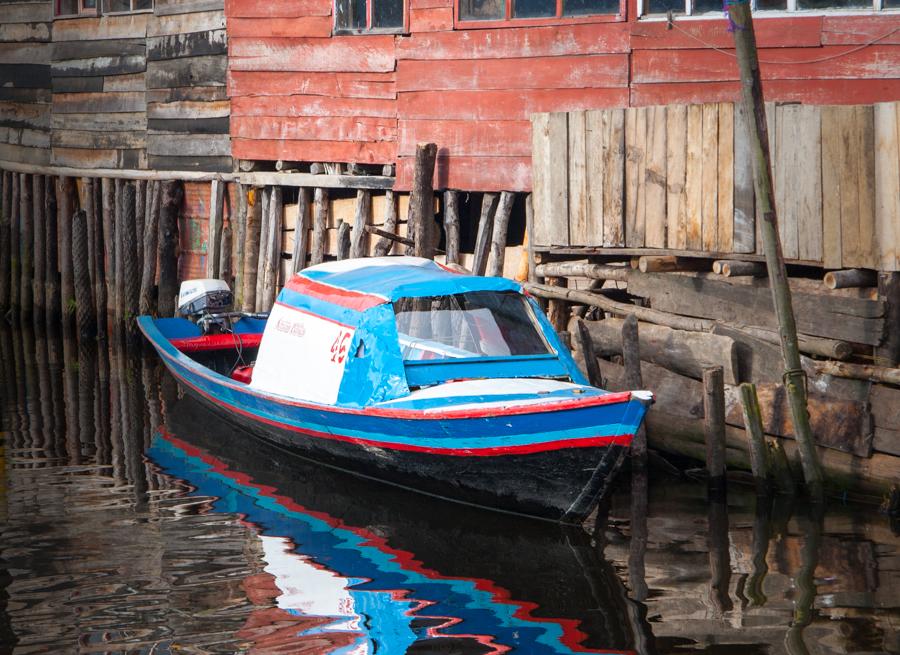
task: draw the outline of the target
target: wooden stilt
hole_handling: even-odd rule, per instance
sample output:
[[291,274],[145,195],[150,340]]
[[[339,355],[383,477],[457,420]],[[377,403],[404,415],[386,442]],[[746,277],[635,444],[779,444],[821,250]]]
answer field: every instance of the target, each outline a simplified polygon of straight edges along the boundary
[[748,439],[750,460],[754,481],[758,495],[767,495],[770,490],[770,475],[768,463],[768,451],[765,441],[760,408],[755,385],[748,383],[742,383],[740,387],[743,415]]
[[10,316],[15,322],[18,318],[20,307],[21,259],[20,240],[21,220],[19,195],[20,191],[20,175],[12,172],[11,179],[12,183],[10,212],[10,279],[9,283],[10,293]]
[[724,386],[723,372],[721,367],[711,367],[704,370],[703,374],[704,394],[704,421],[707,453],[706,460],[707,469],[709,476],[709,488],[711,496],[716,497],[724,492],[725,484],[725,456],[726,446]]
[[114,226],[115,239],[114,244],[114,258],[116,262],[113,298],[114,313],[113,320],[114,338],[120,338],[123,321],[124,275],[125,259],[126,255],[124,249],[125,196],[125,187],[130,183],[123,179],[114,179],[115,197]]
[[266,224],[267,230],[265,234],[266,242],[266,259],[264,267],[264,277],[262,289],[262,307],[260,311],[270,312],[277,292],[281,258],[281,238],[283,218],[282,188],[277,186],[271,188],[268,206],[268,220]]
[[340,220],[338,224],[337,233],[337,260],[343,260],[349,258],[351,253],[350,232],[350,225],[342,220]]
[[235,302],[235,308],[243,308],[243,303],[245,267],[245,246],[247,231],[247,224],[248,206],[247,197],[248,187],[238,184],[237,189],[237,196],[238,206],[234,236],[235,280],[234,286]]
[[88,249],[89,238],[86,212],[81,210],[75,212],[72,219],[72,242],[73,280],[75,296],[78,346],[79,431],[83,438],[94,432],[94,403],[93,392],[95,384],[95,370],[97,355],[96,329],[97,323],[90,273],[90,265]]
[[33,207],[32,211],[33,219],[33,272],[32,281],[33,313],[33,330],[38,337],[45,335],[46,321],[46,253],[47,244],[46,237],[45,196],[45,179],[43,175],[34,175],[32,189]]
[[292,271],[296,273],[306,268],[308,259],[311,203],[311,194],[309,188],[298,188],[298,209],[297,222],[295,227],[294,246],[292,256]]
[[144,256],[142,269],[139,311],[141,315],[155,315],[157,311],[156,276],[157,268],[160,210],[160,182],[155,180],[150,183],[148,190],[150,201],[150,209],[146,217],[143,247]]
[[115,185],[114,180],[104,177],[101,182],[103,240],[106,267],[105,278],[107,305],[105,311],[108,317],[114,315],[116,265],[116,256],[115,242],[116,238],[115,227]]
[[460,223],[458,201],[458,192],[453,190],[446,190],[443,195],[444,205],[444,219],[446,263],[451,264],[459,264],[459,257]]
[[597,357],[593,345],[593,341],[584,320],[579,318],[576,322],[576,330],[573,334],[573,339],[578,345],[578,349],[583,358],[586,375],[591,385],[602,388],[603,386],[602,374],[597,363]]
[[0,179],[2,183],[2,191],[0,191],[0,318],[6,315],[10,308],[11,260],[10,240],[11,218],[11,201],[12,173],[3,170]]
[[159,227],[159,278],[158,305],[159,317],[171,317],[175,313],[178,290],[178,254],[179,232],[178,220],[183,199],[184,191],[183,182],[176,180],[163,182]]
[[208,229],[206,274],[208,278],[216,279],[220,278],[221,260],[221,243],[223,223],[225,188],[225,183],[219,180],[212,180],[210,188],[209,213]]
[[728,514],[724,496],[709,502],[707,540],[710,569],[710,584],[709,599],[716,615],[719,619],[734,608],[730,595],[731,564],[730,559],[730,544],[728,526]]
[[473,273],[476,275],[484,275],[486,270],[495,214],[499,200],[499,195],[495,193],[485,193],[483,197],[481,212],[479,220],[473,263]]
[[45,274],[46,329],[49,336],[48,341],[48,364],[53,370],[61,365],[61,358],[54,350],[58,343],[58,337],[62,319],[59,264],[58,233],[58,212],[56,191],[58,178],[47,176],[45,180],[45,236],[47,245],[45,249],[46,265]]
[[416,244],[414,250],[415,256],[433,259],[435,246],[434,201],[433,179],[437,148],[436,144],[431,143],[417,145],[414,173],[408,216],[408,228],[412,231],[410,235]]
[[141,270],[139,265],[137,239],[137,229],[135,217],[137,210],[137,184],[127,183],[123,185],[123,216],[121,237],[123,257],[121,261],[121,294],[122,320],[128,340],[129,347],[133,347],[136,342],[138,335],[136,319],[138,315],[139,307],[141,276]]
[[143,250],[144,236],[147,208],[147,192],[148,180],[135,180],[134,184],[135,194],[135,209],[134,213],[135,217],[134,223],[135,231],[135,253],[139,272],[143,269]]
[[515,197],[514,193],[505,191],[501,193],[493,223],[489,264],[486,275],[493,276],[502,276],[504,265],[508,226]]
[[[397,199],[393,191],[389,190],[385,192],[385,213],[383,225],[383,231],[392,234],[395,232],[398,219],[398,214]],[[390,254],[395,242],[394,240],[383,236],[377,243],[374,252],[375,256],[385,256]]]
[[369,190],[361,189],[357,191],[357,199],[354,223],[352,230],[352,240],[350,252],[350,258],[356,258],[364,257],[368,251],[368,233],[365,228],[370,219],[371,213],[371,193]]
[[266,269],[269,259],[270,231],[271,213],[270,206],[272,194],[272,187],[264,187],[259,197],[261,200],[259,254],[256,270],[256,301],[254,310],[258,312],[265,311],[265,293],[264,288],[266,277]]
[[259,188],[251,188],[248,193],[248,204],[244,258],[243,288],[242,297],[242,310],[249,312],[256,311],[256,292],[258,273],[258,264],[260,253],[261,230],[262,224],[262,195]]
[[222,231],[220,254],[219,263],[220,261],[220,273],[219,277],[229,285],[229,288],[234,288],[234,283],[232,265],[233,236],[231,222],[227,220],[224,224]]
[[314,212],[313,229],[310,264],[315,265],[323,262],[325,257],[327,224],[329,212],[329,197],[328,190],[324,188],[316,188],[314,194]]
[[[643,388],[638,320],[634,315],[629,315],[622,324],[621,331],[623,362],[625,369],[625,387],[630,390],[639,390]],[[646,466],[647,448],[646,429],[642,423],[635,435],[632,444],[631,454],[633,465],[642,468]]]

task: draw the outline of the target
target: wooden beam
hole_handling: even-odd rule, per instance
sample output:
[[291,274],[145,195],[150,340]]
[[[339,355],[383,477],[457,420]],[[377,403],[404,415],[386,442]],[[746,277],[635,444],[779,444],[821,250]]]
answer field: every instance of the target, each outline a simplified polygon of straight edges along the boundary
[[551,262],[553,263],[540,264],[536,266],[536,274],[541,277],[581,277],[600,280],[611,280],[623,282],[627,281],[627,268],[580,262]]
[[[130,169],[93,168],[89,170],[92,177],[97,177],[115,179],[142,180],[156,180],[207,181],[216,180],[231,181],[237,179],[236,175],[228,173],[214,172],[184,171],[157,171]],[[82,177],[86,171],[82,168],[54,166],[44,166],[0,160],[0,169],[21,173],[38,174],[62,177]]]
[[417,144],[415,160],[414,176],[410,198],[408,217],[408,228],[415,243],[415,256],[433,259],[435,246],[434,199],[433,178],[437,149],[437,145],[433,143]]
[[375,176],[327,175],[329,174],[315,175],[308,173],[251,172],[239,174],[238,179],[241,183],[254,186],[274,186],[351,189],[392,190],[395,182],[394,177]]
[[845,270],[830,271],[824,275],[823,280],[825,286],[830,289],[854,288],[859,287],[872,287],[877,285],[878,281],[878,276],[875,271],[866,269],[843,269]]

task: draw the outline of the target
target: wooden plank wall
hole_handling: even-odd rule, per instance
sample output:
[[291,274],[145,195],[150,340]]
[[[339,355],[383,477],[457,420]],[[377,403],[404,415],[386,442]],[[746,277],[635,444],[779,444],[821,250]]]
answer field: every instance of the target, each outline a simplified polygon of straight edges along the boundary
[[36,164],[48,164],[50,157],[50,49],[50,35],[52,4],[48,1],[24,2],[1,0],[0,5],[0,159]]
[[86,18],[58,19],[53,22],[51,67],[52,89],[52,163],[65,166],[144,169],[230,171],[229,104],[225,91],[227,46],[224,26],[224,4],[215,0],[156,0],[154,12]]
[[[740,107],[728,102],[534,115],[533,119],[535,236],[536,246],[625,247],[639,249],[663,249],[710,254],[744,254],[761,252],[756,225],[745,121]],[[781,243],[787,260],[823,265],[827,268],[858,267],[897,271],[900,224],[900,103],[854,106],[821,106],[769,103],[767,111]]]

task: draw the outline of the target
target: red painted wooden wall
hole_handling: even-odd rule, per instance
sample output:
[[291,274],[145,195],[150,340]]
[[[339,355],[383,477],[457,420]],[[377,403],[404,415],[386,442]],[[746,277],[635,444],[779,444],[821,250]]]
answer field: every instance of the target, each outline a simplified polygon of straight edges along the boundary
[[[725,18],[677,18],[678,30],[668,30],[665,21],[636,19],[635,0],[628,0],[627,20],[541,26],[454,30],[453,0],[409,0],[409,35],[332,36],[332,0],[226,0],[233,155],[237,159],[379,163],[397,162],[398,189],[409,189],[416,143],[432,141],[439,145],[436,185],[463,190],[530,190],[531,113],[595,108],[733,100],[738,96],[736,60],[700,42],[727,50],[733,45]],[[821,104],[861,104],[900,99],[900,14],[827,15],[756,18],[766,99]],[[896,32],[865,48],[858,48],[896,28]]]

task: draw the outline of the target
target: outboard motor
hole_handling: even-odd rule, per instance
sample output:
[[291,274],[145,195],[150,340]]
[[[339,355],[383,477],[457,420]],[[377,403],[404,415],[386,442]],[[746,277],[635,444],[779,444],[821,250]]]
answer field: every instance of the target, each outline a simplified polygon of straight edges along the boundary
[[230,332],[230,319],[234,298],[232,292],[224,280],[212,279],[197,279],[185,281],[181,284],[178,301],[178,314],[198,324],[204,334],[213,334]]

